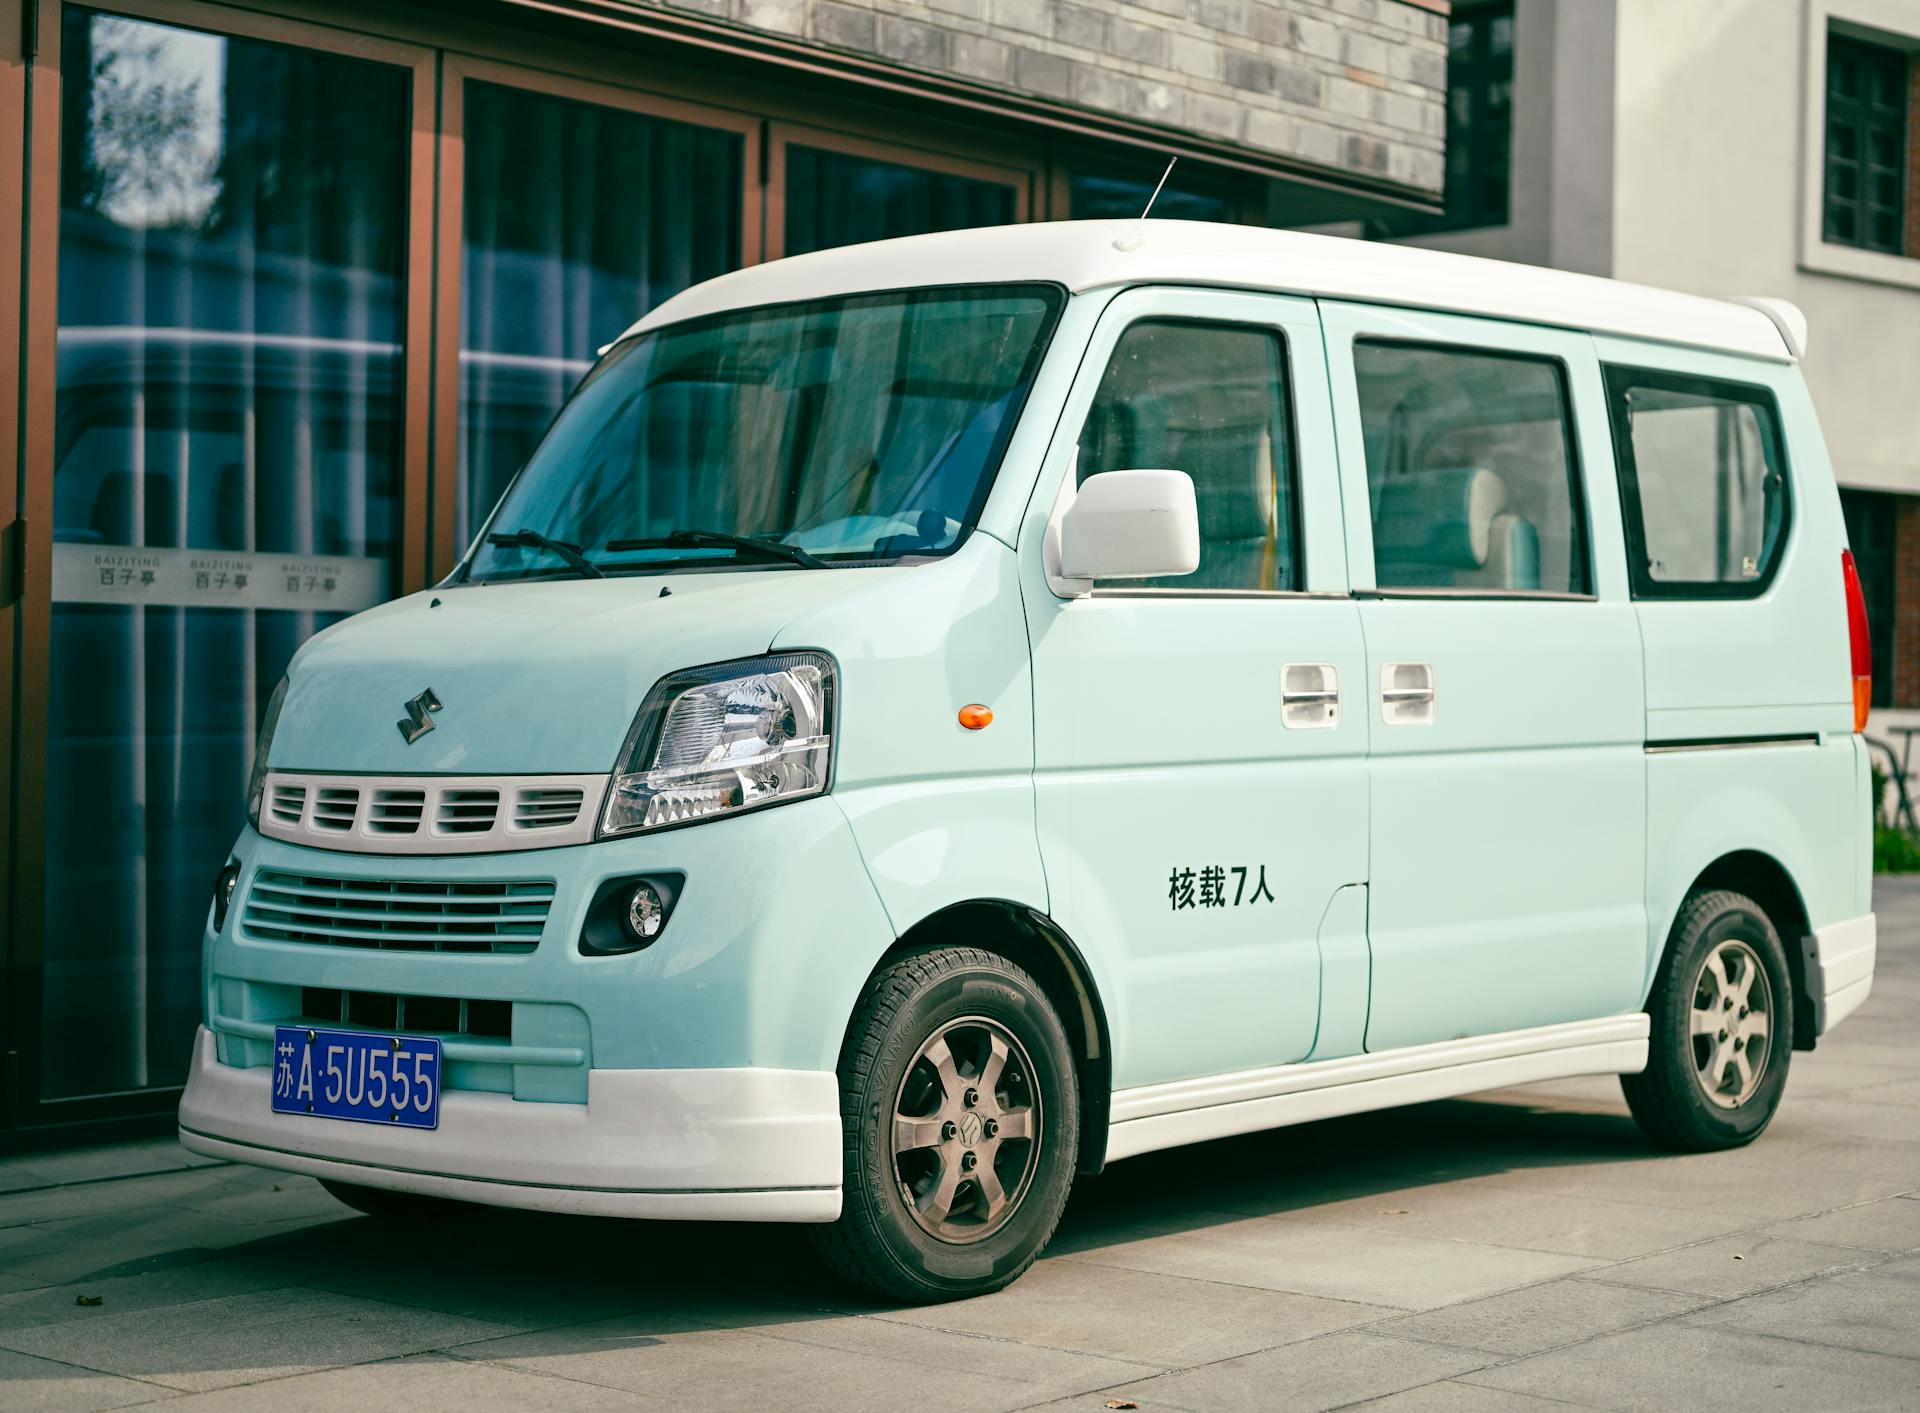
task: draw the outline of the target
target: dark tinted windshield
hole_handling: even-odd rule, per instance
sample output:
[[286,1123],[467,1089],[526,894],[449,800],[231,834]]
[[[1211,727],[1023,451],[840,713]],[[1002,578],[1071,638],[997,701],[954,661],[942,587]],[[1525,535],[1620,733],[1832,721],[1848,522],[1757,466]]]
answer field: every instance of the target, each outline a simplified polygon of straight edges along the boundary
[[488,530],[513,544],[480,543],[466,572],[476,580],[579,573],[524,531],[576,548],[605,573],[641,571],[671,561],[766,567],[780,559],[720,544],[630,546],[692,530],[778,541],[834,565],[943,553],[955,546],[977,516],[1060,309],[1061,295],[1054,287],[1026,285],[915,290],[754,309],[664,328],[622,343],[590,373],[506,495]]

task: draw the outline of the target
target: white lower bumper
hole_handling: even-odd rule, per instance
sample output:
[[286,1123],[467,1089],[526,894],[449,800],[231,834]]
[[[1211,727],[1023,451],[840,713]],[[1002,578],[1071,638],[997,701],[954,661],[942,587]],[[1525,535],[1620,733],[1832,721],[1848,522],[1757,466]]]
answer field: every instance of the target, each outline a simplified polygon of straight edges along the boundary
[[202,1027],[180,1112],[180,1139],[191,1152],[321,1177],[496,1205],[586,1214],[689,1220],[826,1222],[838,1218],[841,1199],[841,1128],[836,1077],[828,1072],[763,1069],[593,1070],[586,1105],[522,1102],[505,1095],[446,1092],[437,1130],[405,1130],[271,1112],[269,1068],[240,1069],[218,1063],[211,1034]]
[[1877,950],[1877,921],[1873,913],[1818,929],[1807,942],[1805,954],[1807,987],[1814,1004],[1816,1036],[1827,1032],[1858,1008],[1870,995]]

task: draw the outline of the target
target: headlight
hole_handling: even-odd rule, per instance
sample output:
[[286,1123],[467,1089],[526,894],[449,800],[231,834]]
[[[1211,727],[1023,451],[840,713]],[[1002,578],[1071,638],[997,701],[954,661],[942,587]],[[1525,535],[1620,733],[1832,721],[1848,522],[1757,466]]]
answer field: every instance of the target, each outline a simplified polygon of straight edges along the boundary
[[818,652],[798,652],[730,662],[672,675],[655,686],[639,710],[616,766],[600,828],[602,837],[686,823],[824,793],[830,784],[836,676],[832,659]]
[[269,751],[288,686],[288,679],[283,676],[268,700],[258,734],[256,752],[250,778],[248,797],[248,819],[251,824],[258,827],[267,772]]

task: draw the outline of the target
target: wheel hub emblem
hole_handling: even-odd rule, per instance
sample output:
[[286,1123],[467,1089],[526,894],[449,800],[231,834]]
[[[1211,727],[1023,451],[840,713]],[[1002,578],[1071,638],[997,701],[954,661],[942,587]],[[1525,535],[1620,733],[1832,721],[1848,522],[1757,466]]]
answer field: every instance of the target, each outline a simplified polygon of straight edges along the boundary
[[971,1111],[964,1114],[959,1122],[959,1137],[965,1146],[971,1148],[980,1141],[983,1131],[983,1122],[977,1113]]

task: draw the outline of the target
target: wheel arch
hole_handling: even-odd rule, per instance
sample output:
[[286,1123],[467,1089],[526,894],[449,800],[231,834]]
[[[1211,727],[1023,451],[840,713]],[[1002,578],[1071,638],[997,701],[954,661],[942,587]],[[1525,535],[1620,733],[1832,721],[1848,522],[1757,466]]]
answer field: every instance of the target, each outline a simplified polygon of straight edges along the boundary
[[960,944],[988,951],[1012,961],[1034,977],[1066,1027],[1076,1057],[1081,1111],[1078,1171],[1097,1174],[1104,1165],[1112,1083],[1111,1042],[1106,1011],[1091,969],[1076,943],[1050,917],[1031,906],[1001,898],[979,898],[948,904],[913,924],[875,964],[876,973],[905,951]]
[[1807,986],[1806,944],[1811,934],[1809,915],[1802,893],[1789,870],[1778,859],[1761,849],[1745,848],[1720,855],[1696,875],[1667,919],[1667,936],[1661,951],[1671,944],[1672,929],[1689,896],[1722,889],[1744,894],[1761,907],[1780,935],[1788,965],[1793,992],[1794,1049],[1812,1050],[1815,1042],[1814,1003]]

